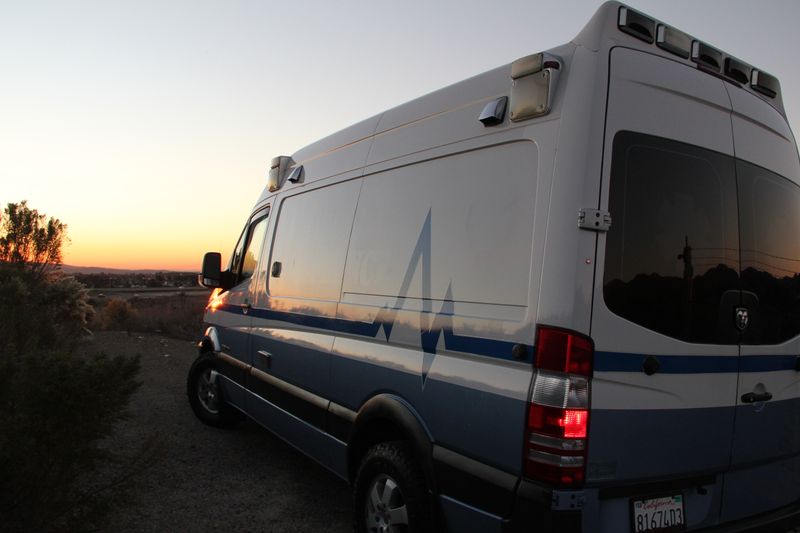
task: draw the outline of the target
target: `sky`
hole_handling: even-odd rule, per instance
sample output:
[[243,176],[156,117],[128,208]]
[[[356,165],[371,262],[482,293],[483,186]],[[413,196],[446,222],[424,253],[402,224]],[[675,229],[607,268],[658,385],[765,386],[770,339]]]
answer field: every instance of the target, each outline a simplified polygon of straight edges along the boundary
[[[63,251],[66,265],[198,271],[204,251],[230,253],[250,211],[266,183],[269,162],[276,155],[290,155],[315,140],[409,100],[526,55],[567,43],[588,21],[602,2],[590,0],[445,0],[361,1],[149,0],[81,1],[0,0],[0,205],[21,201],[67,224],[70,242]],[[780,78],[785,107],[794,132],[800,127],[800,70],[795,66],[800,48],[800,3],[795,0],[631,0],[628,4]]]

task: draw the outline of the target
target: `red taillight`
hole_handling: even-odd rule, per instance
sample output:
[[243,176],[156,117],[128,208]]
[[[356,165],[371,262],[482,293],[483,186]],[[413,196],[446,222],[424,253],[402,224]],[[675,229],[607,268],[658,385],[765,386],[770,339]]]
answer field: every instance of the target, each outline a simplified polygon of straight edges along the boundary
[[593,345],[591,339],[563,330],[539,326],[537,332],[536,353],[535,364],[537,368],[568,373],[590,376],[592,371]]
[[561,438],[585,438],[587,433],[588,415],[587,410],[555,408],[531,403],[529,411],[528,429],[544,435]]
[[528,416],[525,447],[525,475],[561,487],[575,487],[584,483],[589,416],[589,379],[592,373],[593,345],[591,339],[568,331],[540,326],[537,331],[536,351],[534,361],[537,369]]
[[587,435],[588,417],[588,410],[568,410],[570,409],[564,411],[564,415],[559,421],[559,425],[564,428],[564,438],[576,438],[585,439]]

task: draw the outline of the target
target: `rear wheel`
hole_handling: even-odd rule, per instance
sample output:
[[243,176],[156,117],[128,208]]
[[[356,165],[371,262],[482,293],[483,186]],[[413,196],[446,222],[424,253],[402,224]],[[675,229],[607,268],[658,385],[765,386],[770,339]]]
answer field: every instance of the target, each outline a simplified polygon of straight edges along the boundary
[[360,533],[420,533],[432,531],[431,508],[427,489],[422,471],[413,458],[407,445],[402,442],[388,442],[378,444],[369,449],[362,461],[356,476],[354,495],[355,503],[355,532]]
[[221,390],[218,384],[213,378],[212,372],[216,369],[215,360],[208,354],[203,354],[195,361],[189,371],[187,379],[187,390],[190,406],[197,417],[206,424],[217,427],[229,427],[237,422],[242,418],[240,413],[223,401]]

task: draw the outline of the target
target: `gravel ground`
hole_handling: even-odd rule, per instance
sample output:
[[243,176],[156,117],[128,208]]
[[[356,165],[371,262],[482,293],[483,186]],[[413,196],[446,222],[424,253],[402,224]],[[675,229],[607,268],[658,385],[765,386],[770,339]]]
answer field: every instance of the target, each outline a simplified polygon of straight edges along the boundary
[[197,352],[194,343],[151,335],[114,332],[98,332],[86,348],[112,355],[141,355],[141,385],[130,405],[131,418],[120,425],[111,445],[122,452],[134,452],[149,436],[155,436],[161,446],[152,465],[136,476],[130,486],[131,501],[114,513],[109,524],[112,531],[137,532],[179,531],[183,532],[228,531],[301,532],[321,531],[337,533],[351,531],[351,498],[348,486],[326,470],[251,421],[243,422],[232,430],[222,430],[205,426],[195,418],[188,404],[185,389],[187,371]]

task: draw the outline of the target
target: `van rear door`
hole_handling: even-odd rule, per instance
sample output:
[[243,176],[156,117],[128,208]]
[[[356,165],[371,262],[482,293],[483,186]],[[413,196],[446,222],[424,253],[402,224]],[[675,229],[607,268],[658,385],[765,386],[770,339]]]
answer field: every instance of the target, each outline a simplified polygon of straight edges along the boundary
[[687,65],[651,54],[618,47],[612,50],[600,207],[611,211],[612,229],[599,237],[591,332],[596,352],[592,388],[586,487],[596,487],[603,511],[599,515],[603,531],[620,531],[621,524],[631,524],[634,502],[665,496],[675,497],[685,513],[683,522],[690,528],[716,524],[720,516],[721,474],[729,468],[738,381],[739,340],[734,320],[740,297],[736,176],[730,100],[722,81]]
[[728,86],[733,108],[732,121],[735,143],[740,225],[742,298],[739,313],[742,343],[731,469],[725,477],[721,520],[727,521],[772,510],[800,500],[800,360],[800,189],[800,172],[796,147],[785,119],[767,103],[743,90]]

